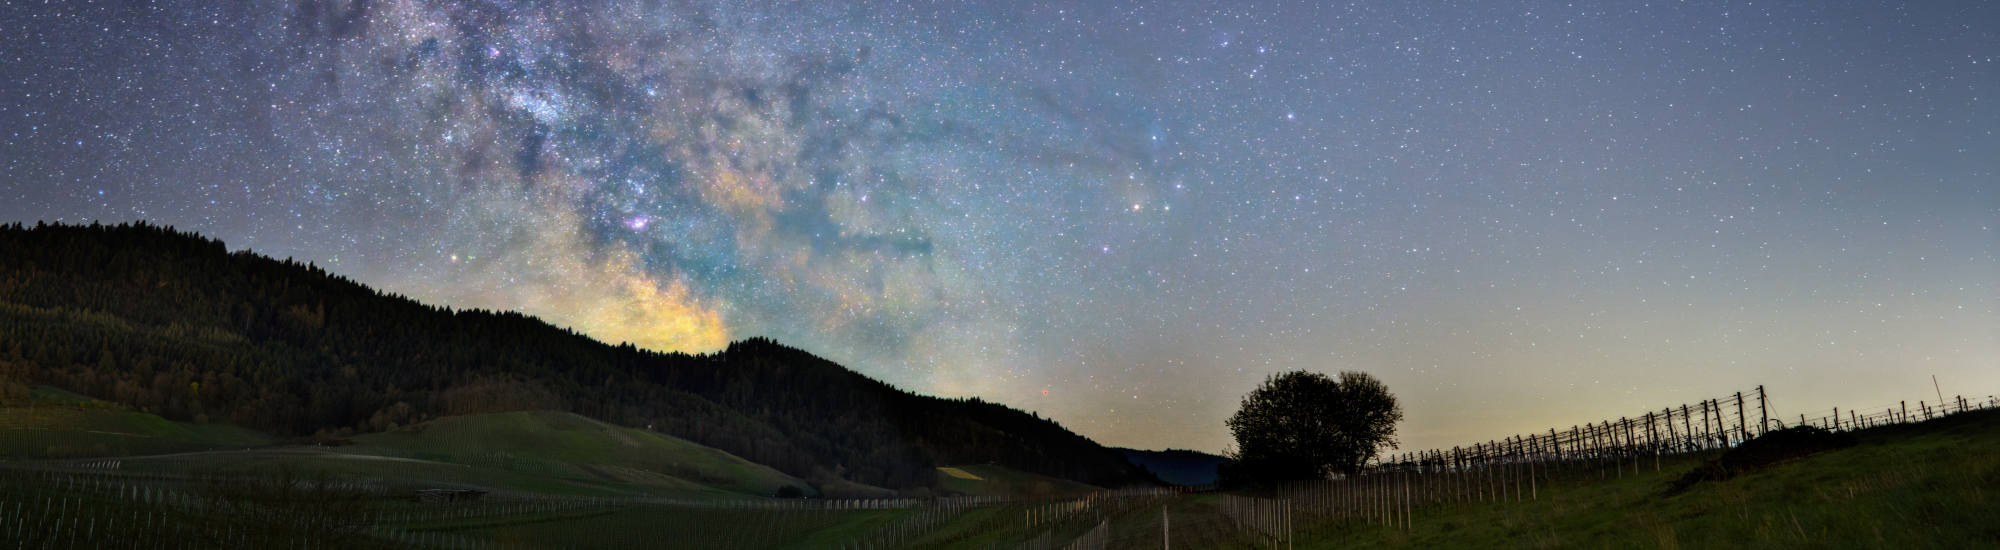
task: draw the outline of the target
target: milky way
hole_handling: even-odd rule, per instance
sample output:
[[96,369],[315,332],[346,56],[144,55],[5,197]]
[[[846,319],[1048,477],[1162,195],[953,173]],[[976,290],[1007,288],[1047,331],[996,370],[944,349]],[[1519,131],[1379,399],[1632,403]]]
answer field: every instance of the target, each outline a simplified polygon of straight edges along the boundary
[[1235,401],[1267,373],[1295,368],[1374,371],[1405,399],[1408,445],[1443,445],[1674,404],[1765,383],[1782,413],[1873,406],[1928,394],[1932,373],[1954,394],[2000,392],[2000,137],[1999,7],[1985,2],[1934,2],[1904,7],[1675,2],[1665,5],[1541,2],[1395,3],[545,2],[0,2],[0,220],[156,220],[278,257],[294,257],[431,304],[521,310],[602,339],[664,350],[712,351],[737,338],[768,335],[920,393],[981,396],[1044,414],[1107,444],[1221,449]]

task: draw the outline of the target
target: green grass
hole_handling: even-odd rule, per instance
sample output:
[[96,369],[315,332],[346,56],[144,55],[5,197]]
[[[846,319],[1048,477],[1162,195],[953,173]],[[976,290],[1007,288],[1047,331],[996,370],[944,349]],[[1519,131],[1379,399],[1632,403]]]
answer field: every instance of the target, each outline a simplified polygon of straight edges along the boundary
[[517,412],[449,417],[393,431],[355,437],[354,444],[336,447],[296,446],[125,460],[124,469],[131,472],[234,477],[307,476],[368,479],[405,487],[465,487],[570,496],[648,496],[734,499],[771,496],[782,486],[795,486],[809,494],[813,491],[805,482],[721,451],[663,435],[606,424],[571,414],[552,412]]
[[995,506],[971,509],[911,543],[911,547],[964,548],[984,548],[1016,541],[1025,535],[1023,506]]
[[221,424],[200,424],[170,421],[156,415],[129,410],[52,388],[35,388],[34,406],[0,408],[0,459],[57,459],[170,453],[219,449],[237,449],[270,445],[273,438],[251,430]]
[[507,546],[582,548],[784,548],[809,549],[835,547],[862,537],[912,513],[908,510],[796,511],[705,510],[659,506],[632,506],[603,513],[538,521],[520,521],[505,525],[448,530],[455,535]]
[[[558,496],[660,496],[739,499],[801,481],[692,443],[558,413],[511,413],[448,418],[393,432],[361,436],[347,447],[261,447],[269,438],[232,428],[169,422],[154,416],[102,407],[73,396],[44,393],[34,409],[0,409],[0,449],[34,447],[17,436],[34,431],[84,442],[98,432],[114,441],[152,441],[188,449],[228,442],[227,450],[126,460],[122,469],[100,475],[118,488],[76,488],[64,477],[38,474],[32,461],[1,468],[0,506],[64,507],[94,518],[158,518],[169,527],[117,527],[116,537],[174,537],[180,533],[255,528],[274,547],[351,532],[322,518],[354,518],[388,545],[416,540],[510,547],[828,548],[853,543],[893,543],[893,547],[948,549],[1015,547],[1043,536],[1059,547],[1107,519],[1112,548],[1161,548],[1161,515],[1170,518],[1173,548],[1255,548],[1257,540],[1222,515],[1220,494],[1100,500],[1084,512],[1028,526],[1028,513],[1092,491],[1094,487],[990,465],[958,466],[979,481],[940,474],[942,493],[1014,496],[1024,501],[942,514],[936,509],[836,511],[709,509],[643,504],[519,510],[540,503],[578,502]],[[1559,482],[1540,484],[1535,499],[1520,502],[1451,504],[1417,509],[1410,530],[1299,517],[1295,548],[2000,548],[2000,420],[2000,411],[1983,411],[1923,423],[1860,431],[1856,447],[1814,455],[1670,495],[1666,486],[1704,457],[1682,457],[1621,467],[1624,477],[1569,470]],[[442,505],[410,502],[398,488],[333,502],[270,495],[268,490],[227,489],[219,502],[243,502],[241,513],[280,513],[294,522],[266,528],[258,518],[195,514],[132,500],[124,482],[206,494],[217,480],[317,479],[326,477],[374,479],[391,485],[458,486],[512,490],[477,503]],[[214,477],[148,477],[153,473]]]
[[[1139,529],[1157,529],[1157,521],[1147,514],[1156,514],[1158,509],[1148,504],[1166,505],[1170,500],[1134,499],[1101,503],[1099,507],[1033,525],[1029,525],[1030,510],[1049,505],[1049,501],[1020,503],[971,509],[919,537],[906,542],[905,547],[927,549],[974,549],[1019,547],[1045,535],[1059,546],[1095,527],[1100,520],[1110,516],[1114,527],[1124,525]],[[1159,543],[1155,542],[1148,548],[1159,548]]]
[[683,489],[705,486],[745,495],[771,496],[784,486],[794,486],[811,495],[813,489],[802,480],[722,451],[662,434],[610,425],[569,413],[539,411],[456,416],[442,418],[396,430],[356,437],[355,445],[339,448],[341,452],[404,457],[493,468],[551,477]]
[[898,495],[897,491],[885,488],[844,480],[834,479],[832,480],[819,480],[818,485],[821,498],[836,499],[857,499],[892,498]]
[[980,496],[1004,496],[1026,498],[1038,498],[1080,495],[1103,489],[1097,487],[1070,480],[1034,474],[996,465],[961,465],[950,467],[980,478],[979,480],[965,479],[950,475],[942,467],[937,474],[941,491],[945,494],[954,494]]
[[[1641,460],[1637,473],[1627,464],[1598,480],[1596,472],[1569,472],[1570,479],[1538,486],[1536,499],[1518,502],[1455,504],[1417,510],[1409,531],[1374,525],[1300,522],[1295,548],[1983,548],[2000,547],[2000,524],[1993,496],[2000,493],[2000,412],[1968,414],[1920,425],[1883,428],[1857,433],[1861,445],[1791,461],[1727,481],[1702,483],[1683,493],[1667,495],[1667,483],[1694,467],[1703,457],[1667,458],[1655,469],[1651,459]],[[1108,518],[1112,548],[1160,548],[1160,515],[1169,516],[1174,548],[1258,548],[1257,540],[1231,524],[1218,507],[1223,495],[1208,494],[1112,503],[1072,518],[1032,527],[1024,524],[1024,511],[1035,503],[974,508],[898,545],[909,548],[966,549],[1016,546],[1048,532],[1058,546]],[[630,530],[673,534],[678,543],[706,547],[823,547],[866,538],[908,510],[823,524],[790,520],[771,512],[676,512],[716,531],[685,531],[686,527],[661,528],[661,511],[631,510],[584,519],[539,522],[481,535],[492,540],[561,540],[581,548],[631,545]],[[965,493],[1031,492],[1041,476],[986,466],[959,467],[983,480],[945,481]],[[700,538],[708,533],[762,533],[748,538]]]
[[1534,502],[1466,505],[1444,510],[1418,511],[1408,532],[1377,526],[1350,526],[1326,530],[1309,540],[1301,537],[1299,548],[2000,548],[2000,500],[2000,410],[1970,413],[1919,425],[1889,427],[1857,432],[1861,445],[1808,457],[1726,481],[1701,483],[1684,493],[1666,496],[1667,483],[1692,468],[1693,461],[1675,461],[1656,473],[1644,462],[1639,473],[1612,481],[1562,484],[1544,491]]
[[411,486],[461,486],[563,495],[739,498],[772,496],[783,486],[797,487],[810,496],[815,491],[806,482],[725,452],[661,434],[609,425],[565,412],[519,412],[449,417],[389,432],[359,436],[353,445],[331,448],[312,446],[272,446],[278,440],[257,432],[228,425],[176,422],[51,388],[36,388],[32,407],[0,408],[0,459],[55,459],[123,457],[122,469],[138,473],[238,476],[307,475],[370,479]]
[[234,479],[165,483],[100,474],[59,474],[9,467],[0,469],[0,506],[12,525],[3,538],[10,547],[39,548],[300,548],[313,541],[337,541],[340,548],[394,548],[399,546],[351,536],[353,522],[366,519],[377,506],[357,494],[273,483],[253,484]]
[[272,449],[127,459],[123,462],[121,471],[134,473],[231,478],[272,478],[284,476],[369,480],[407,489],[452,487],[507,490],[561,496],[651,496],[739,498],[743,495],[679,480],[646,484],[614,482],[584,477],[565,478],[491,467],[424,461],[386,460],[376,455],[356,455],[309,448]]

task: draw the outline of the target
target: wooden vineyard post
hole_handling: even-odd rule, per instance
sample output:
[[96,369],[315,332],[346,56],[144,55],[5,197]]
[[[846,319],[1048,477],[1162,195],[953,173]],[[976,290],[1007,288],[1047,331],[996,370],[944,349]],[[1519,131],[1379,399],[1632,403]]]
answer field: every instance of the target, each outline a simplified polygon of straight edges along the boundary
[[1561,466],[1563,462],[1563,457],[1558,434],[1554,428],[1550,428],[1550,449],[1552,466]]
[[1390,518],[1389,512],[1386,505],[1386,471],[1379,469],[1380,463],[1377,471],[1368,476],[1367,496],[1371,519],[1373,523],[1386,526]]
[[1399,498],[1402,482],[1402,472],[1398,470],[1384,471],[1380,494],[1380,503],[1383,511],[1384,525],[1393,530],[1399,528],[1401,520],[1398,516],[1402,510]]
[[1458,468],[1458,449],[1455,445],[1450,456],[1445,456],[1443,451],[1438,449],[1438,470],[1445,473],[1442,479],[1444,483],[1444,503],[1449,504],[1456,504],[1465,498],[1457,478],[1460,472],[1464,472],[1464,468]]
[[1724,416],[1719,400],[1710,400],[1714,410],[1714,416],[1716,424],[1715,428],[1716,440],[1718,448],[1727,448],[1729,440]]
[[[1531,500],[1538,500],[1538,481],[1535,472],[1535,460],[1528,460],[1528,475],[1531,492],[1530,491]],[[1531,443],[1535,441],[1535,438],[1530,438]],[[1545,466],[1544,471],[1547,471]]]
[[1659,456],[1659,450],[1657,428],[1654,414],[1649,411],[1646,421],[1647,436],[1650,448],[1655,459],[1655,470],[1657,473],[1660,469]]
[[1335,516],[1344,522],[1353,521],[1355,516],[1352,512],[1354,504],[1352,498],[1352,489],[1356,478],[1353,473],[1343,473],[1340,482],[1334,486],[1336,493],[1334,497],[1336,503]]
[[1836,432],[1840,430],[1839,415],[1839,410],[1837,406],[1833,408],[1832,422],[1833,428]]
[[1475,443],[1472,453],[1468,458],[1473,476],[1471,480],[1474,487],[1475,497],[1475,502],[1493,502],[1493,498],[1489,478],[1486,448],[1484,444]]
[[1705,451],[1709,448],[1714,448],[1714,442],[1716,442],[1716,437],[1708,431],[1708,400],[1702,400],[1702,447]]
[[1674,428],[1672,420],[1672,408],[1670,407],[1664,410],[1664,422],[1668,435],[1668,450],[1673,453],[1678,454],[1679,450],[1679,436]]
[[1486,448],[1480,451],[1480,470],[1486,470],[1486,502],[1506,502],[1506,484],[1500,483],[1500,462],[1494,459],[1500,452],[1500,448],[1496,448],[1491,440],[1486,440]]
[[1621,416],[1621,424],[1625,437],[1625,452],[1633,458],[1634,462],[1634,475],[1638,475],[1639,463],[1641,455],[1637,450],[1637,438],[1634,432],[1633,423],[1630,419]]
[[1372,524],[1376,519],[1377,510],[1374,498],[1373,475],[1364,476],[1357,473],[1355,478],[1356,484],[1351,488],[1350,497],[1353,520],[1365,524]]
[[[1604,430],[1597,427],[1601,424],[1590,424],[1590,462],[1595,462],[1598,467],[1598,480],[1611,475],[1604,473]],[[1603,426],[1610,426],[1610,420],[1604,420]]]
[[1908,423],[1907,405],[1907,401],[1899,401],[1899,405],[1901,409],[1901,413],[1899,423]]
[[1435,452],[1436,462],[1434,466],[1437,477],[1433,487],[1437,504],[1447,504],[1452,502],[1451,487],[1451,477],[1454,471],[1448,467],[1449,462],[1442,450]]
[[1586,476],[1591,466],[1590,462],[1594,455],[1594,446],[1587,429],[1572,425],[1572,456],[1578,461],[1573,471],[1580,471]]
[[1442,502],[1441,480],[1442,468],[1442,457],[1436,450],[1424,454],[1424,466],[1423,471],[1426,475],[1422,478],[1424,482],[1424,492],[1425,502],[1434,506]]
[[1702,403],[1704,410],[1703,420],[1705,424],[1703,432],[1705,449],[1714,449],[1720,447],[1718,431],[1720,410],[1714,400],[1707,400]]
[[1738,410],[1739,430],[1739,440],[1747,439],[1751,436],[1747,430],[1747,418],[1745,414],[1743,397],[1741,392],[1736,392],[1735,397],[1736,405]]
[[1730,424],[1723,424],[1726,418],[1722,418],[1722,400],[1710,400],[1716,407],[1716,445],[1719,448],[1728,448],[1730,445]]
[[1611,454],[1614,467],[1614,472],[1617,478],[1622,478],[1623,474],[1622,466],[1623,462],[1623,450],[1620,446],[1619,437],[1619,428],[1625,423],[1625,419],[1621,417],[1621,422],[1617,424],[1611,424],[1607,422],[1607,434],[1609,437],[1609,446],[1613,451]]
[[1373,497],[1373,476],[1365,476],[1357,474],[1355,478],[1356,484],[1351,491],[1351,497],[1355,519],[1363,523],[1372,523],[1375,519],[1376,512]]
[[1614,424],[1610,430],[1612,437],[1612,448],[1616,448],[1616,452],[1612,452],[1612,466],[1616,466],[1619,478],[1624,478],[1624,455],[1632,443],[1631,432],[1626,432],[1623,446],[1618,445],[1618,433],[1625,428],[1627,420],[1622,416],[1618,416],[1618,424]]
[[1472,444],[1472,448],[1466,449],[1466,498],[1466,502],[1486,502],[1486,478],[1480,477],[1480,460],[1478,460],[1480,444]]
[[1687,452],[1693,452],[1697,450],[1693,445],[1695,436],[1695,432],[1691,429],[1691,416],[1687,406],[1684,403],[1681,407],[1681,415],[1683,423],[1683,428],[1686,438],[1684,450]]
[[1295,536],[1296,536],[1292,514],[1292,499],[1284,499],[1281,504],[1282,508],[1283,526],[1287,548],[1290,549],[1294,543]]
[[1475,443],[1475,447],[1471,460],[1475,463],[1473,472],[1475,477],[1471,480],[1475,486],[1476,494],[1476,500],[1483,503],[1488,501],[1484,472],[1484,448],[1482,444]]
[[1406,532],[1410,530],[1411,526],[1411,498],[1409,476],[1411,475],[1406,470],[1403,474],[1403,492],[1403,527]]
[[1463,464],[1460,447],[1454,446],[1452,454],[1452,467],[1450,471],[1452,482],[1454,497],[1454,502],[1464,502]]
[[1608,433],[1610,424],[1607,420],[1600,424],[1593,425],[1590,436],[1592,440],[1595,461],[1600,475],[1600,479],[1604,479],[1608,475],[1601,466],[1610,458],[1608,443]]
[[1458,502],[1465,503],[1472,502],[1472,488],[1467,479],[1467,473],[1469,469],[1469,461],[1466,456],[1463,448],[1454,446],[1453,450],[1452,463],[1452,473],[1454,489]]
[[1592,459],[1600,475],[1600,479],[1605,479],[1609,475],[1604,466],[1608,452],[1604,435],[1605,430],[1608,425],[1608,421],[1597,424],[1591,424],[1587,435],[1590,439],[1590,443],[1592,447]]
[[1568,469],[1571,475],[1575,475],[1580,471],[1587,471],[1588,464],[1584,462],[1588,456],[1588,447],[1578,426],[1573,424],[1570,439],[1572,443],[1570,454],[1574,462]]
[[1392,529],[1399,528],[1401,520],[1399,516],[1402,510],[1399,497],[1403,484],[1403,471],[1400,467],[1395,469],[1386,470],[1383,481],[1383,504],[1387,521],[1386,525]]
[[1495,444],[1490,440],[1485,444],[1479,446],[1479,453],[1480,467],[1483,478],[1482,488],[1485,492],[1485,502],[1500,502],[1506,498],[1503,492],[1504,485],[1499,483],[1499,474],[1496,470],[1497,465],[1493,458],[1496,453]]
[[1516,453],[1516,478],[1517,482],[1516,489],[1517,497],[1520,495],[1519,486],[1524,476],[1531,475],[1528,471],[1529,457],[1529,442],[1518,435],[1514,436]]
[[1760,418],[1760,428],[1758,432],[1760,436],[1769,430],[1769,419],[1767,407],[1767,399],[1763,385],[1757,385],[1757,395],[1759,400]]
[[1520,474],[1518,470],[1519,449],[1518,436],[1501,440],[1503,456],[1507,459],[1502,464],[1507,476],[1507,481],[1511,481],[1513,497],[1516,502],[1520,502]]

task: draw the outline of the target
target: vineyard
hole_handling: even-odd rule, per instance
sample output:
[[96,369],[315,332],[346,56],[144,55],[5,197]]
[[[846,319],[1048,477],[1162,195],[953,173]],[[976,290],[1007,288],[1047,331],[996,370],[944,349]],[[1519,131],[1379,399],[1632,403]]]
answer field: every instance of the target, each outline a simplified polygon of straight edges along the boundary
[[[1585,540],[1627,541],[1642,547],[1709,546],[1756,542],[1810,545],[1839,540],[1865,547],[1938,539],[1940,526],[1982,525],[2000,474],[1995,399],[1923,401],[1911,409],[1829,411],[1789,423],[1769,415],[1769,397],[1760,388],[1694,403],[1455,447],[1386,455],[1357,476],[1224,492],[1205,487],[1097,490],[1038,496],[1008,495],[857,499],[728,497],[612,487],[597,494],[557,494],[520,487],[425,486],[407,477],[344,476],[295,466],[235,471],[203,470],[190,465],[229,462],[222,457],[324,457],[331,451],[258,449],[150,457],[18,459],[0,463],[0,538],[8,548],[599,548],[660,546],[678,548],[937,548],[998,549],[1427,547],[1464,545],[1480,539],[1517,541],[1497,546],[1561,546]],[[1762,436],[1802,426],[1855,439],[1854,448],[1814,457],[1786,455],[1789,467],[1730,481],[1696,479],[1684,495],[1668,491],[1669,486],[1748,448]],[[589,487],[573,477],[589,465],[464,450],[430,450],[423,455],[441,460],[472,457],[452,467],[551,476],[548,488]],[[393,455],[361,460],[380,470],[444,464]],[[1972,542],[1995,540],[1995,533],[1975,531],[1950,534]],[[950,468],[955,477],[979,479],[967,469]]]

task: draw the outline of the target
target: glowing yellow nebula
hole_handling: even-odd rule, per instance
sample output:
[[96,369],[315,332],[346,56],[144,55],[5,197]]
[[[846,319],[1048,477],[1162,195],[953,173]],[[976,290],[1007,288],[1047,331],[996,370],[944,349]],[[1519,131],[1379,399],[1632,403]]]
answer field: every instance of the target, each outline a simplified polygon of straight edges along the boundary
[[684,283],[677,280],[662,283],[637,272],[628,265],[608,265],[603,274],[615,281],[615,292],[586,311],[581,324],[590,335],[609,342],[628,342],[643,348],[666,351],[702,351],[718,349],[728,344],[728,333],[718,312],[697,300]]
[[568,199],[562,180],[553,178],[537,192],[519,196],[500,190],[487,190],[477,209],[460,214],[480,220],[534,220],[520,225],[481,224],[490,231],[470,232],[465,254],[453,253],[460,261],[445,263],[443,276],[412,282],[428,299],[470,307],[524,311],[608,343],[627,343],[658,351],[706,352],[727,346],[731,334],[719,308],[670,271],[649,271],[637,253],[620,246],[592,246],[578,215],[566,208],[548,208],[549,204],[564,204]]

